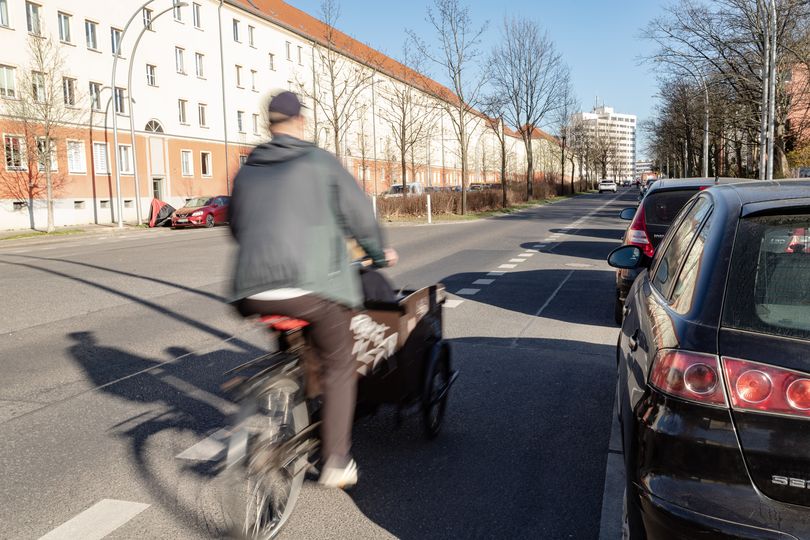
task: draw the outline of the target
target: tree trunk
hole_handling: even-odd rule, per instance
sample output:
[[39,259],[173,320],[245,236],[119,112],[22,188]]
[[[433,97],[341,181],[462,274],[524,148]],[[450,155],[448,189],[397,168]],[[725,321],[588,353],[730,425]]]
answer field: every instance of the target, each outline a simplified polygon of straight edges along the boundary
[[533,163],[533,154],[531,146],[531,139],[529,138],[528,140],[524,139],[524,144],[526,148],[527,168],[526,172],[527,192],[527,201],[532,199],[533,193],[533,178],[534,174]]
[[[565,188],[565,141],[563,138],[563,142],[561,148],[561,191],[562,191],[561,195],[564,194]],[[572,189],[572,195],[574,190],[573,183],[573,176],[571,185]]]
[[576,192],[575,187],[575,160],[573,156],[572,155],[569,159],[572,165],[571,181],[572,195]]
[[51,165],[50,144],[49,139],[46,139],[46,157],[45,162],[46,184],[47,208],[47,232],[49,233],[54,232],[55,228],[54,221],[54,212]]
[[502,194],[503,198],[501,203],[505,209],[508,205],[507,180],[506,179],[506,152],[505,139],[501,139],[501,172]]
[[460,125],[461,129],[459,130],[460,134],[459,141],[460,139],[461,175],[461,214],[466,216],[467,208],[467,151],[465,127],[464,118],[463,114],[459,116],[461,120]]
[[401,163],[400,161],[401,169],[401,179],[403,190],[403,196],[407,196],[407,180],[406,176],[407,170],[407,161],[406,152],[403,150],[401,153]]

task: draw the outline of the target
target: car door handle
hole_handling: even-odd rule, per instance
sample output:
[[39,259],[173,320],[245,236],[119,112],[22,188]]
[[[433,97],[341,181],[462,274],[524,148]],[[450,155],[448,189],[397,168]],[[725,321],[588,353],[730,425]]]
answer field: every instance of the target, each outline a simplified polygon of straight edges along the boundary
[[639,343],[638,342],[639,332],[640,334],[639,329],[636,329],[636,330],[633,334],[629,339],[629,347],[631,351],[635,352],[638,348]]

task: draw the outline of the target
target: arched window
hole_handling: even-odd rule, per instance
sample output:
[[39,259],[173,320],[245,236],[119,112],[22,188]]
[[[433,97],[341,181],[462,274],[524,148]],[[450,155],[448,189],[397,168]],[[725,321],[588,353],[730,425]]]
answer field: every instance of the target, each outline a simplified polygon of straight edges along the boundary
[[162,126],[158,121],[153,119],[148,122],[145,127],[145,131],[150,132],[160,133],[164,133],[164,130]]

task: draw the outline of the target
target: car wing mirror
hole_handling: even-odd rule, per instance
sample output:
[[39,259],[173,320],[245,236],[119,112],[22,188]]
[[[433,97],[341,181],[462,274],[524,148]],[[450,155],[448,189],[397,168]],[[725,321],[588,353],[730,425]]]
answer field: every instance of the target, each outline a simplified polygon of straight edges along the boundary
[[628,221],[631,221],[634,217],[637,210],[637,208],[626,208],[621,211],[619,215],[620,219]]
[[650,259],[643,253],[641,249],[636,246],[631,245],[627,245],[614,249],[608,256],[607,261],[610,266],[619,269],[635,269],[649,266]]

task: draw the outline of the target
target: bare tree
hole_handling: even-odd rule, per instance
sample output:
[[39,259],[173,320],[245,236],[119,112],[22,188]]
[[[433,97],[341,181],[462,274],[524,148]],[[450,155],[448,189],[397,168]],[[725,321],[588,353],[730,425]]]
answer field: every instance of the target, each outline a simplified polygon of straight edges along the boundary
[[364,192],[368,193],[367,184],[367,172],[369,160],[372,156],[373,152],[373,148],[371,140],[372,135],[369,124],[368,117],[368,111],[370,106],[368,103],[364,103],[356,110],[358,130],[357,134],[358,138],[357,145],[360,161],[360,172],[363,189]]
[[506,136],[504,121],[504,111],[505,103],[501,96],[495,94],[485,97],[483,109],[489,118],[486,121],[486,125],[495,135],[498,142],[500,153],[500,173],[502,193],[502,204],[505,209],[508,205],[507,180],[507,157]]
[[607,126],[596,123],[591,131],[590,144],[592,149],[594,162],[599,168],[600,178],[607,178],[611,166],[615,160],[617,155],[616,139],[611,135]]
[[[340,7],[337,0],[323,0],[321,4],[321,14],[324,31],[322,35],[316,37],[316,42],[313,48],[312,86],[308,87],[299,80],[298,85],[304,95],[312,100],[317,118],[322,118],[332,139],[336,156],[342,160],[345,139],[351,126],[357,118],[357,111],[363,102],[360,97],[371,84],[374,72],[365,65],[370,62],[370,58],[354,58],[347,56],[342,45],[349,38],[336,29],[336,25],[340,17]],[[317,125],[314,132],[318,133]]]
[[[570,77],[570,72],[566,69],[563,79],[560,82],[561,86],[559,98],[559,105],[554,114],[554,122],[561,145],[561,181],[564,185],[565,177],[565,168],[566,146],[572,138],[575,121],[575,114],[580,110],[580,104],[574,92]],[[571,182],[571,193],[575,193],[575,183],[574,174],[572,171]]]
[[526,150],[527,164],[526,177],[528,198],[532,198],[534,170],[532,142],[535,131],[542,126],[548,115],[559,107],[567,78],[567,69],[548,35],[543,34],[535,21],[514,18],[504,20],[500,43],[492,52],[490,63],[492,74],[493,91],[504,97],[506,102],[504,110],[506,121],[519,130]]
[[440,102],[450,119],[457,140],[461,169],[462,192],[461,213],[465,215],[467,206],[468,160],[470,137],[474,129],[481,119],[480,115],[474,108],[479,99],[485,78],[476,72],[476,63],[480,56],[479,46],[486,24],[479,27],[474,26],[468,7],[462,7],[458,0],[433,0],[433,8],[428,8],[427,21],[433,26],[439,47],[432,47],[413,31],[407,32],[419,53],[430,60],[444,71],[444,75],[449,82],[454,95],[439,95]]
[[[415,160],[414,152],[417,146],[428,134],[435,111],[434,100],[427,94],[416,87],[425,87],[426,79],[421,75],[422,67],[421,62],[412,53],[406,41],[400,66],[394,68],[397,72],[393,73],[398,80],[389,80],[382,90],[381,95],[384,105],[379,112],[379,117],[389,126],[393,142],[399,154],[403,192],[407,195],[407,159],[409,155]],[[412,166],[412,174],[415,174],[415,162]],[[399,81],[409,81],[404,83]]]
[[23,201],[28,208],[31,229],[35,228],[34,215],[35,201],[45,195],[47,210],[47,232],[54,232],[54,197],[63,187],[67,181],[67,171],[58,170],[57,142],[76,129],[72,127],[81,120],[82,112],[79,106],[81,99],[73,79],[63,79],[64,59],[58,47],[48,35],[30,35],[27,44],[29,60],[27,67],[17,79],[20,84],[17,99],[4,101],[5,111],[14,130],[21,134],[19,138],[7,138],[4,144],[7,158],[6,171],[0,173],[0,188],[7,196]]

